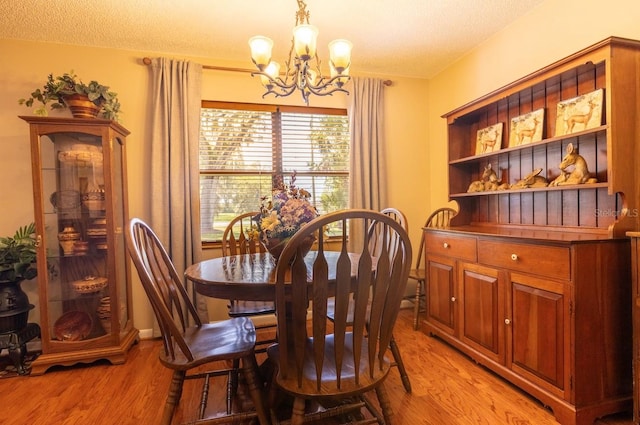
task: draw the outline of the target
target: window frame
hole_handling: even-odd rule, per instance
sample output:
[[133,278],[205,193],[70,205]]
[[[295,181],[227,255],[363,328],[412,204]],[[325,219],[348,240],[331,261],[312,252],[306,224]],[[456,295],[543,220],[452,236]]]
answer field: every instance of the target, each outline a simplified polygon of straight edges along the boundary
[[[341,108],[316,107],[238,102],[207,100],[201,100],[201,108],[216,109],[228,109],[245,111],[250,110],[261,112],[275,113],[272,122],[279,124],[274,126],[280,134],[281,125],[277,122],[280,118],[282,113],[292,113],[320,115],[348,116],[347,108]],[[287,181],[287,176],[284,172],[283,167],[282,142],[283,140],[281,136],[274,136],[272,139],[272,164],[273,170],[272,183],[273,185],[273,176],[280,175]],[[264,171],[248,170],[203,170],[199,168],[199,177],[209,175],[233,175],[237,174],[254,175],[264,174]],[[346,177],[348,182],[350,175],[350,171],[348,166],[344,171],[316,171],[312,172],[304,171],[295,171],[299,177],[307,176]],[[201,240],[202,249],[219,248],[221,245],[221,240]],[[200,207],[197,214],[201,214],[201,209]]]

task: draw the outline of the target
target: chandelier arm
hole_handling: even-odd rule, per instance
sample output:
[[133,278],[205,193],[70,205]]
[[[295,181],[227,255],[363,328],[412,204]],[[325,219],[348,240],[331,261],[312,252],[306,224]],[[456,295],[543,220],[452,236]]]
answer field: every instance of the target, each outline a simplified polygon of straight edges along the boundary
[[[295,89],[296,87],[295,81],[289,84],[288,84],[279,77],[275,79],[273,78],[268,74],[264,72],[258,71],[256,71],[251,73],[252,77],[257,75],[266,77],[269,81],[271,83],[281,88],[286,90],[291,89]],[[292,90],[291,93],[293,92]]]
[[[325,77],[320,77],[320,81],[318,85],[307,84],[307,87],[318,90],[318,89],[322,89],[334,85],[340,88],[347,82],[352,78],[348,75],[337,75],[328,79]],[[340,79],[346,79],[345,83],[340,83]]]
[[[274,85],[265,86],[267,91],[263,94],[263,98],[269,94],[273,94],[277,97],[285,97],[291,95],[295,91],[297,87],[295,85],[291,86],[284,87],[281,85],[276,84]],[[274,90],[276,87],[279,91]]]
[[350,93],[345,89],[341,87],[338,87],[334,86],[330,88],[332,89],[328,91],[324,91],[324,90],[328,90],[328,87],[323,87],[319,90],[317,90],[311,87],[312,86],[307,86],[307,89],[312,93],[318,96],[324,96],[331,95],[335,92],[342,92],[348,94]]

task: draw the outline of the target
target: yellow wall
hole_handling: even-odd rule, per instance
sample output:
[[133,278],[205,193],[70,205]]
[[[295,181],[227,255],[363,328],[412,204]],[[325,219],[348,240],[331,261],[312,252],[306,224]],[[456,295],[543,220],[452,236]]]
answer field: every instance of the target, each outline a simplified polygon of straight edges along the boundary
[[[446,127],[442,114],[611,35],[640,39],[640,6],[636,0],[610,0],[606,2],[567,0],[548,0],[475,49],[430,81],[392,76],[375,76],[394,80],[393,86],[385,89],[385,134],[387,143],[390,204],[404,211],[408,218],[412,239],[417,245],[420,227],[430,210],[447,203]],[[32,189],[27,125],[16,116],[31,114],[28,109],[17,104],[17,100],[43,84],[48,73],[62,73],[72,69],[84,79],[95,79],[117,91],[123,107],[122,122],[131,132],[128,142],[130,215],[146,218],[153,201],[143,183],[144,167],[149,166],[142,154],[142,142],[148,134],[147,108],[149,92],[149,76],[147,67],[141,64],[141,58],[160,54],[8,40],[0,40],[0,129],[0,154],[2,214],[0,235],[12,234],[18,226],[33,220]],[[205,70],[203,74],[203,99],[265,103],[302,103],[296,96],[283,99],[261,99],[262,91],[257,80],[246,74]],[[134,325],[143,330],[151,327],[152,315],[138,281],[134,277]],[[312,100],[312,106],[346,107],[349,99],[339,94],[332,97]],[[251,64],[215,62],[207,58],[189,58],[203,64],[248,68]],[[36,282],[24,284],[32,302],[37,304]],[[30,319],[38,319],[35,310]]]
[[[142,152],[143,141],[148,137],[149,69],[140,62],[144,56],[154,57],[162,54],[10,40],[0,40],[0,87],[3,93],[0,99],[0,166],[3,176],[0,180],[0,193],[3,209],[0,225],[0,235],[12,235],[16,228],[33,220],[33,207],[28,126],[17,115],[32,115],[32,110],[17,104],[18,99],[29,95],[34,89],[42,87],[49,73],[60,74],[72,70],[85,80],[94,79],[109,86],[118,93],[122,106],[122,123],[131,133],[127,141],[130,215],[147,219],[154,200],[144,184],[145,168],[149,166]],[[387,119],[385,123],[388,147],[390,204],[403,210],[416,223],[421,222],[429,207],[425,196],[415,196],[415,191],[426,191],[427,183],[423,177],[417,177],[423,172],[426,153],[426,126],[423,118],[426,101],[426,80],[378,76],[393,79],[393,86],[385,89]],[[203,99],[212,100],[269,103],[303,104],[299,96],[280,99],[271,98],[261,99],[263,92],[258,80],[245,73],[203,70]],[[140,329],[149,329],[152,324],[152,314],[136,275],[133,280],[134,324]],[[311,106],[348,107],[349,98],[340,93],[330,97],[311,99]],[[252,64],[214,62],[206,58],[188,58],[202,64],[248,68]],[[36,280],[23,284],[32,303],[38,305]],[[221,318],[225,309],[212,309],[212,318]],[[39,321],[37,309],[30,314],[30,320]],[[414,227],[413,237],[418,240],[418,227]]]

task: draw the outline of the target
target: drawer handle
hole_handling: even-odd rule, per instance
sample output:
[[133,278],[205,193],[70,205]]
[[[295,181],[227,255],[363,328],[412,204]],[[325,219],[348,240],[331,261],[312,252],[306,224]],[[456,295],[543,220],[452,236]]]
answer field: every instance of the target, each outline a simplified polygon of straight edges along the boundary
[[451,297],[451,301],[454,302],[456,301],[456,298],[455,297]]
[[505,324],[508,325],[512,322],[509,321],[511,320],[507,318],[507,319],[504,320]]
[[518,255],[514,253],[512,254],[511,255],[511,260],[516,261],[518,260]]
[[450,245],[446,242],[443,243],[443,248],[447,249],[447,247],[448,249]]

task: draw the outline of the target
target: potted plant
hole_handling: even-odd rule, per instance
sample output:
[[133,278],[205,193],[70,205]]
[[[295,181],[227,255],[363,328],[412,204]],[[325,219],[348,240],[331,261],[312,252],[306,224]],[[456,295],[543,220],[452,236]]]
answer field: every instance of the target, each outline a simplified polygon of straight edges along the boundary
[[0,333],[5,333],[26,327],[29,312],[34,306],[30,304],[27,296],[21,288],[20,283],[24,280],[32,279],[37,275],[36,262],[36,251],[35,224],[31,223],[18,229],[13,237],[0,237]]
[[103,85],[94,80],[86,84],[72,71],[59,76],[48,75],[47,81],[42,89],[39,88],[32,92],[29,98],[21,98],[18,102],[32,108],[35,102],[41,102],[41,106],[34,110],[35,115],[47,116],[47,104],[52,109],[60,109],[69,108],[75,117],[86,118],[95,117],[99,114],[104,118],[118,121],[120,109],[120,104],[117,97],[117,93],[110,91],[108,86]]

